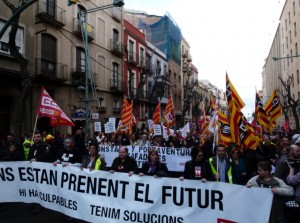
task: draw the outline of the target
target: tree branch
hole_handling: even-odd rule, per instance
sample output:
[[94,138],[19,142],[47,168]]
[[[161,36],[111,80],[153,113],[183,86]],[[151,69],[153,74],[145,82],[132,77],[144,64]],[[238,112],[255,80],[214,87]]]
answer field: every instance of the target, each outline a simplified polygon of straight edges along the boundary
[[3,0],[4,4],[8,6],[6,7],[9,7],[13,13],[16,9],[16,8],[11,2],[7,0]]

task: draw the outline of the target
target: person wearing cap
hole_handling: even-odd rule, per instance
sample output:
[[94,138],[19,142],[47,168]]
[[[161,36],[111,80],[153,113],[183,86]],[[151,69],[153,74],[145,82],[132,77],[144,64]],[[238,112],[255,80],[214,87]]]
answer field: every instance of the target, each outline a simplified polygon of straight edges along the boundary
[[130,177],[134,172],[138,171],[136,170],[138,169],[136,160],[128,155],[128,148],[124,146],[121,146],[119,149],[119,156],[114,159],[112,164],[110,170],[111,173],[118,172],[128,173]]

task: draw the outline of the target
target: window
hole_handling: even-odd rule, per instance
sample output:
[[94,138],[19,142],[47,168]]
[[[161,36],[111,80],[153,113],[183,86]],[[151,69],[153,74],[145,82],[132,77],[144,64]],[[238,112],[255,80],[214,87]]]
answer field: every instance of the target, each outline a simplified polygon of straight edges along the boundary
[[129,59],[130,61],[134,61],[134,42],[130,40],[129,41],[128,47],[129,55]]
[[139,64],[143,66],[144,64],[144,52],[145,52],[144,48],[140,48],[140,60]]
[[114,102],[114,109],[120,109],[120,103],[118,99],[115,99]]
[[295,38],[297,35],[297,31],[296,22],[294,22],[294,34]]
[[48,34],[42,34],[42,38],[41,57],[41,74],[53,76],[56,74],[56,39],[52,36]]
[[166,75],[167,73],[167,65],[165,63],[164,66],[163,75]]
[[290,50],[291,60],[291,64],[293,61],[293,56],[292,58],[293,54],[293,52],[294,51]]
[[56,9],[55,7],[56,1],[54,0],[47,0],[43,2],[43,12],[52,17],[55,18],[55,13]]
[[[24,32],[23,28],[19,27],[16,34],[16,40],[15,38],[16,47],[19,53],[24,54]],[[11,26],[10,25],[2,37],[0,43],[0,52],[1,52],[9,54],[10,52],[8,47],[9,37],[9,32],[11,28]],[[7,21],[0,20],[0,30],[1,30],[6,22]]]
[[118,87],[118,74],[119,64],[115,63],[113,63],[113,71],[112,78],[113,82],[112,80],[113,87]]
[[85,57],[85,53],[84,49],[77,47],[76,50],[76,70],[79,72],[85,72],[86,68]]
[[286,49],[288,49],[288,37],[286,35]]
[[298,56],[298,50],[297,43],[295,43],[295,55]]
[[290,11],[288,14],[289,25],[291,22]]
[[291,77],[292,79],[292,87],[294,87],[294,77],[293,73]]
[[300,82],[299,74],[299,70],[297,70],[297,82],[298,86]]
[[157,75],[160,75],[161,73],[161,61],[157,60],[156,63],[156,67]]
[[287,19],[285,19],[285,28],[287,32]]
[[113,50],[118,50],[118,44],[119,38],[119,34],[118,30],[114,29],[113,30],[113,42],[112,40],[113,44]]
[[105,107],[105,105],[104,98],[99,98],[99,106],[101,107]]
[[290,44],[292,43],[292,38],[291,29],[289,32]]
[[293,2],[293,13],[294,17],[296,13],[295,10],[295,2]]

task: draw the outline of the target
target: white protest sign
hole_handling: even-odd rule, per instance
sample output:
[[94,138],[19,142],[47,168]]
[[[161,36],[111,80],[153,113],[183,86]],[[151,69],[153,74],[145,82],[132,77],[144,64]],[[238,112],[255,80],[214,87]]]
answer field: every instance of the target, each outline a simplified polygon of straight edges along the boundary
[[95,132],[100,132],[101,130],[101,122],[94,122],[94,128]]
[[153,125],[154,131],[154,135],[162,135],[161,126],[162,125]]
[[229,222],[234,223],[267,223],[269,218],[273,196],[270,188],[247,188],[243,186],[214,182],[203,183],[196,180],[181,180],[173,178],[158,178],[146,176],[133,175],[129,177],[126,173],[112,173],[105,171],[92,171],[71,166],[63,167],[59,165],[55,166],[49,163],[33,162],[0,162],[0,181],[1,185],[0,196],[0,202],[13,202],[38,203],[45,207],[88,222],[115,223],[134,222],[138,223],[147,222],[165,222],[188,223],[203,221],[211,223]]

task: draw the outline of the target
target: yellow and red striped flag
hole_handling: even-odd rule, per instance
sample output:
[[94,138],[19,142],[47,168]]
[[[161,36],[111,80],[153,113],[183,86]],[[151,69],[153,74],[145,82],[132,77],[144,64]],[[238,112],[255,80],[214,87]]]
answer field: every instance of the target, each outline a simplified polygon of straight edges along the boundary
[[161,105],[159,101],[158,102],[158,103],[156,107],[152,116],[152,121],[153,119],[154,124],[156,124],[160,123],[161,115]]
[[258,93],[256,93],[255,109],[256,117],[257,122],[261,125],[259,126],[263,126],[265,127],[271,131],[272,126],[270,122],[269,117],[264,109],[261,99],[259,97]]
[[132,121],[132,117],[133,103],[129,103],[125,97],[124,96],[122,105],[121,122],[122,123],[121,127],[118,128],[118,131],[130,133],[131,131]]
[[275,122],[282,114],[282,109],[279,102],[279,97],[277,93],[277,89],[274,89],[274,90],[271,97],[269,99],[265,105],[265,109],[266,113],[270,116],[270,119],[271,123]]
[[227,72],[226,75],[226,94],[227,100],[229,107],[230,107],[233,102],[234,102],[239,110],[240,110],[246,105],[240,97],[235,88],[231,82],[229,78]]
[[176,121],[174,106],[171,94],[170,95],[168,98],[168,100],[164,113],[164,119],[166,123],[166,126],[168,130],[168,134],[170,133],[169,128],[175,124],[175,119]]

